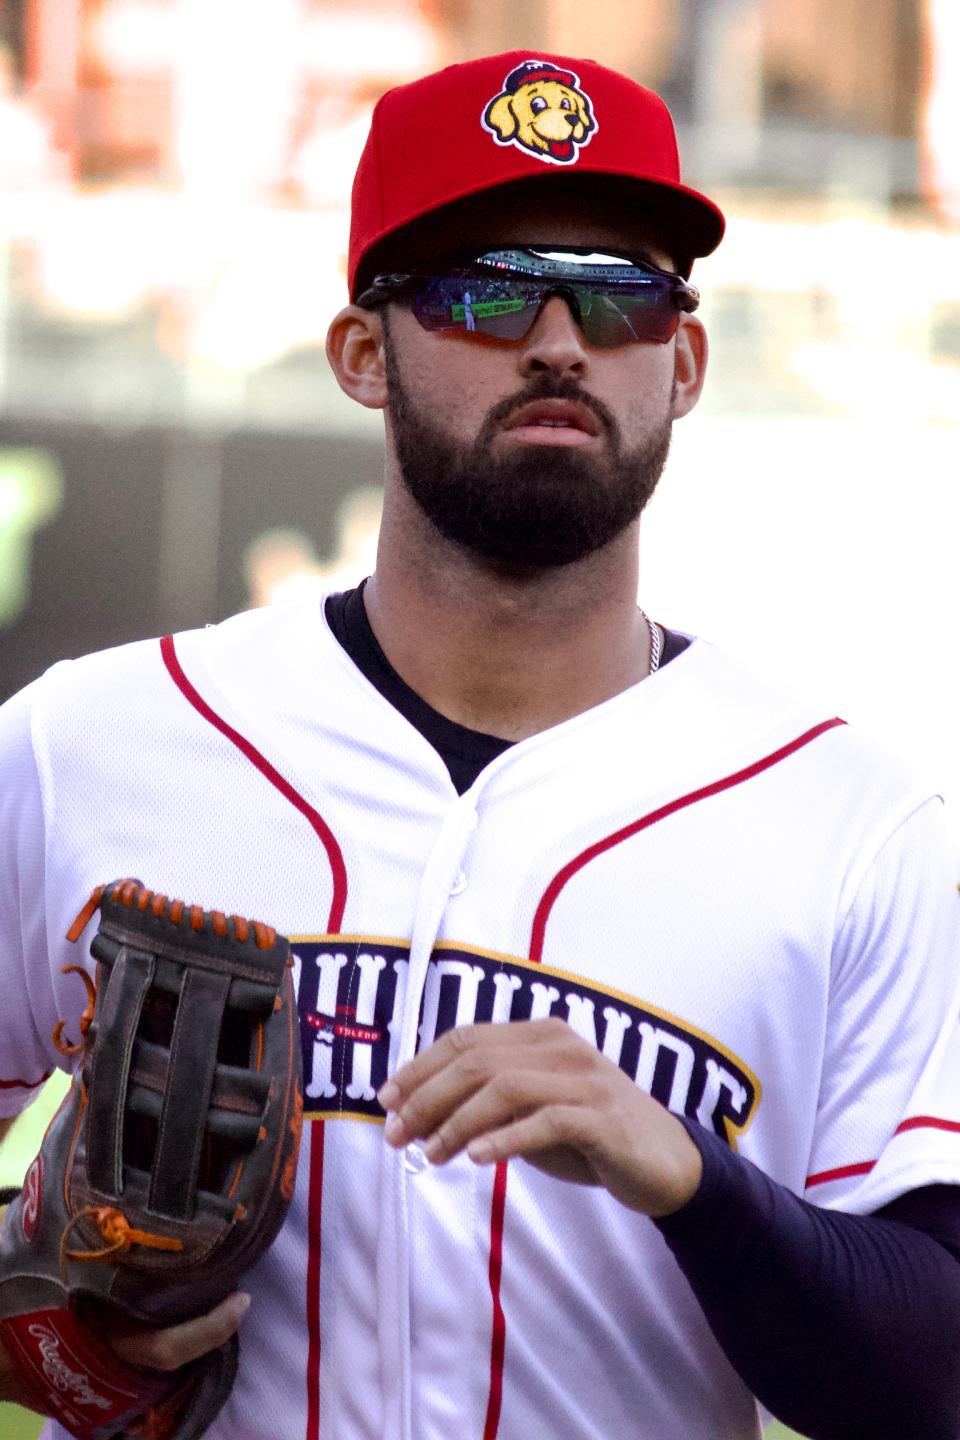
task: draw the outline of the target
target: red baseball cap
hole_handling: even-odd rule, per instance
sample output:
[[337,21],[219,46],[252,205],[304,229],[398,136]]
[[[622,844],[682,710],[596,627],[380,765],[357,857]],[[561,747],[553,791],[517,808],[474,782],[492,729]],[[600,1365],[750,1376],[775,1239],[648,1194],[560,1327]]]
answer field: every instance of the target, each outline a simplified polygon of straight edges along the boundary
[[590,60],[515,51],[458,64],[386,92],[377,104],[353,186],[348,272],[351,297],[357,293],[358,270],[367,255],[383,239],[413,221],[452,202],[518,180],[562,174],[606,175],[638,182],[638,199],[663,222],[679,253],[692,257],[709,255],[721,241],[725,224],[721,210],[705,196],[681,184],[676,136],[670,113],[660,97],[627,77]]

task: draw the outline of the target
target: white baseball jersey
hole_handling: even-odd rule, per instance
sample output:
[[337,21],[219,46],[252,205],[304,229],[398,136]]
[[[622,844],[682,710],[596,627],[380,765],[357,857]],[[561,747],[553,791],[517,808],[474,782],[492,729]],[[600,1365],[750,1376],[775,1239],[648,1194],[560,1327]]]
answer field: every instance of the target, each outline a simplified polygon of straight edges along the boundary
[[659,673],[586,713],[509,748],[459,797],[437,752],[361,674],[328,629],[318,605],[248,612],[218,627],[62,663],[0,710],[0,1052],[7,1114],[58,1059],[49,1037],[60,1016],[75,1026],[83,999],[64,934],[94,885],[126,874],[188,902],[262,918],[294,939],[308,1115],[294,1205],[276,1243],[248,1278],[254,1306],[242,1329],[240,1378],[209,1440],[610,1440],[748,1440],[760,1431],[756,1403],[722,1353],[655,1225],[599,1189],[559,1183],[521,1161],[481,1169],[464,1157],[440,1168],[385,1146],[375,1092],[388,1073],[450,1025],[559,1015],[662,1102],[714,1130],[784,1185],[825,1205],[867,1213],[917,1185],[960,1181],[957,872],[938,801],[839,721],[780,696],[699,639]]

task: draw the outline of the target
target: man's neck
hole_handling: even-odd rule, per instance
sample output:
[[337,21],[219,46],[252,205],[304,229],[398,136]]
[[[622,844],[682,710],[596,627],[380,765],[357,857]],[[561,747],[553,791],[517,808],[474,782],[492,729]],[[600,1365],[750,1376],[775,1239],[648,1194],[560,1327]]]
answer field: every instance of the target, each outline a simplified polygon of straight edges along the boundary
[[576,564],[526,576],[495,573],[409,520],[385,515],[376,572],[365,588],[364,599],[372,630],[391,664],[415,691],[442,715],[470,728],[511,740],[523,739],[597,705],[641,680],[648,671],[649,636],[637,606],[637,534],[634,526],[610,546]]

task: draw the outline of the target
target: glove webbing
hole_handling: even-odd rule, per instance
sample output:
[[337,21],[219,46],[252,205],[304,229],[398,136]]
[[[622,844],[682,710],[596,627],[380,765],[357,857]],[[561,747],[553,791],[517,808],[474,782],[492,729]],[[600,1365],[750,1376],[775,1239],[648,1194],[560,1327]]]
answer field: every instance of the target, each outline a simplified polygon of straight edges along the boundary
[[[217,1057],[217,1045],[232,980],[228,973],[194,969],[181,971],[165,1087],[147,1202],[153,1212],[185,1221],[194,1217],[202,1149],[205,1139]],[[124,945],[114,951],[97,1036],[97,1064],[94,1068],[89,1111],[102,1117],[102,1123],[88,1133],[88,1171],[92,1186],[105,1193],[119,1195],[123,1192],[123,1125],[128,1106],[131,1061],[144,1006],[155,978],[156,957]]]

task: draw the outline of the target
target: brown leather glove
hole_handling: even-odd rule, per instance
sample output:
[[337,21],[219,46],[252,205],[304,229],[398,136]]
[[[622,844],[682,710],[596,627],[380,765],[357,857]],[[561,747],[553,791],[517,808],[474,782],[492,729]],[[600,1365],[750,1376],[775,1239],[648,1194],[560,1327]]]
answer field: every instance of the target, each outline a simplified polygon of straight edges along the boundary
[[120,1321],[164,1327],[206,1313],[235,1290],[237,1282],[273,1242],[292,1199],[302,1118],[299,1035],[288,942],[266,925],[166,899],[133,880],[119,880],[97,890],[68,934],[75,941],[98,908],[102,917],[90,950],[98,962],[95,985],[84,968],[73,967],[89,989],[78,1045],[64,1043],[61,1022],[53,1037],[62,1050],[82,1056],[73,1084],[51,1125],[0,1230],[0,1339],[34,1404],[82,1440],[141,1434],[164,1440],[194,1440],[209,1426],[232,1388],[237,1362],[236,1339],[173,1373],[139,1369],[122,1362],[100,1338]]

